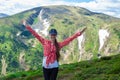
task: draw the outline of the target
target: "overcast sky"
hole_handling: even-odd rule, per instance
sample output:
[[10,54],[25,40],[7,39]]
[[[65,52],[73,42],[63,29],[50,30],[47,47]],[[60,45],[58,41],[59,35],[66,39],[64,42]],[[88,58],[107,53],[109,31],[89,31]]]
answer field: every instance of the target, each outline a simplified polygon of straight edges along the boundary
[[56,5],[66,5],[77,6],[86,8],[91,11],[103,13],[116,17],[120,18],[120,0],[0,0],[0,13],[6,13],[4,14],[12,15],[23,11],[29,9],[40,6]]

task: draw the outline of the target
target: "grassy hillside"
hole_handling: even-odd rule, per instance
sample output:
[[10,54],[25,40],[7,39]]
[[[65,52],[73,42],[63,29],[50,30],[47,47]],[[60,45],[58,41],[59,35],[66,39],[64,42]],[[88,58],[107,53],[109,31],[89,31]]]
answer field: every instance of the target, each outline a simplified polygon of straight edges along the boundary
[[[88,59],[90,54],[94,56],[90,59],[94,59],[97,58],[98,51],[99,47],[99,40],[98,33],[99,29],[106,29],[109,31],[110,35],[108,39],[105,43],[105,44],[100,53],[104,56],[109,55],[115,55],[119,53],[120,53],[120,19],[116,18],[100,13],[95,13],[83,8],[70,6],[43,6],[45,7],[40,7],[28,10],[21,13],[17,14],[4,18],[0,19],[0,58],[1,60],[3,55],[4,56],[7,67],[6,69],[7,73],[22,71],[26,69],[21,66],[20,61],[20,55],[24,55],[24,60],[27,67],[29,67],[29,70],[36,70],[40,67],[42,63],[43,49],[41,45],[25,28],[26,27],[21,24],[22,19],[26,19],[28,23],[32,26],[38,23],[40,23],[38,17],[40,11],[42,8],[45,12],[43,16],[42,17],[43,19],[47,18],[50,22],[50,26],[48,30],[52,28],[53,28],[57,29],[58,33],[57,37],[58,41],[62,41],[73,34],[78,30],[81,30],[84,26],[85,28],[86,25],[87,29],[85,33],[85,41],[83,46],[84,50],[84,53],[82,57],[81,61],[84,60]],[[67,46],[62,49],[61,52],[62,58],[60,61],[61,64],[68,63],[78,62],[80,55],[80,53],[78,47],[78,43],[77,39],[71,43]],[[2,70],[2,63],[0,60],[0,73]],[[64,60],[64,55],[65,55],[69,56],[66,59],[68,60]],[[40,26],[36,26],[37,28]]]
[[[120,55],[114,55],[116,56],[103,57],[100,59],[91,60],[87,61],[83,61],[78,63],[68,64],[61,65],[59,69],[58,80],[120,80]],[[3,80],[43,80],[42,68],[39,68],[41,69],[30,71],[24,72],[20,72],[12,74],[8,74],[6,77],[0,78]]]
[[[31,34],[27,32],[25,28],[21,23],[22,20],[24,19],[28,19],[32,17],[33,19],[37,17],[38,15],[38,11],[39,13],[40,8],[33,8],[35,9],[28,10],[18,14],[15,14],[15,15],[4,18],[1,18],[0,21],[0,47],[1,45],[0,50],[0,58],[1,60],[3,55],[6,61],[7,65],[7,68],[8,66],[7,71],[8,73],[14,71],[12,72],[23,70],[20,66],[19,61],[19,59],[20,53],[24,52],[26,56],[26,60],[27,64],[31,64],[31,60],[32,61],[32,65],[36,65],[36,67],[32,67],[35,69],[38,68],[37,65],[41,65],[41,60],[42,54],[41,56],[42,52],[41,45],[39,44],[35,46],[39,48],[38,49],[36,48],[32,48],[32,47],[29,41],[30,40],[35,39],[30,35]],[[18,33],[21,34],[23,33],[24,31],[26,35],[29,35],[25,38],[23,38],[22,35],[17,35]],[[0,71],[1,73],[2,64],[0,60]],[[39,59],[40,62],[34,64],[34,60],[36,63]],[[27,21],[32,24],[34,22],[32,21]],[[35,16],[32,14],[36,14]],[[36,54],[31,54],[34,53]],[[37,57],[37,61],[36,59]]]

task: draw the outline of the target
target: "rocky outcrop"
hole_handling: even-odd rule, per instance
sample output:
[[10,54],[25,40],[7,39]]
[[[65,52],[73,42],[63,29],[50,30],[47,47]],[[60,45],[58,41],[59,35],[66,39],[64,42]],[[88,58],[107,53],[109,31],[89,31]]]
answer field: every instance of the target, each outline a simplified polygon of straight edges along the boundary
[[1,75],[6,75],[7,64],[5,59],[3,55],[1,60],[2,66],[2,70],[1,68],[2,72],[1,70]]
[[20,53],[19,58],[19,62],[21,69],[25,70],[26,71],[30,70],[29,69],[29,66],[26,64],[25,59],[25,55],[24,51]]

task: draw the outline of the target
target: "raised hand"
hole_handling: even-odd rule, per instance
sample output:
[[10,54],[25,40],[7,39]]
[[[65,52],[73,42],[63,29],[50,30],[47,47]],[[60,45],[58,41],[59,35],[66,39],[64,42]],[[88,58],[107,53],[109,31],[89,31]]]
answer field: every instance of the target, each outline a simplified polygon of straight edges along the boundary
[[22,24],[25,26],[30,25],[26,23],[26,20],[22,20]]
[[22,22],[25,27],[26,25],[26,20],[23,20]]
[[85,28],[81,30],[81,35],[87,28],[86,26]]

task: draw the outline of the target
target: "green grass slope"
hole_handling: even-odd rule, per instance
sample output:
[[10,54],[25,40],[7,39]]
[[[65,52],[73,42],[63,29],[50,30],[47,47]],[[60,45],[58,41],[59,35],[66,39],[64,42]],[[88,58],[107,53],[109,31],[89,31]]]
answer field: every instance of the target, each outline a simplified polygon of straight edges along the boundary
[[[58,80],[120,80],[120,55],[113,55],[115,56],[103,57],[100,59],[91,60],[87,61],[83,61],[78,63],[69,64],[65,64],[60,66],[58,76]],[[32,71],[22,72],[15,73],[13,74],[9,74],[6,76],[0,79],[1,80],[43,80],[42,68],[40,68],[40,69]]]

